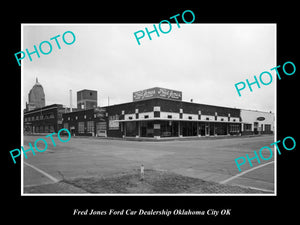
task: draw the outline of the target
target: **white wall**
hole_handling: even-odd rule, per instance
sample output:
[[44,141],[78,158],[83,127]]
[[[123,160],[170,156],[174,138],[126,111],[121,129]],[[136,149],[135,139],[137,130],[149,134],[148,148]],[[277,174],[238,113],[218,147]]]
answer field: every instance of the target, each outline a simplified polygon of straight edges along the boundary
[[[261,124],[271,124],[271,130],[274,131],[274,127],[275,117],[274,113],[264,112],[259,111],[247,110],[241,109],[241,115],[242,123],[245,124],[252,124],[252,132],[254,129],[254,122],[258,122],[260,128]],[[259,117],[263,117],[266,119],[262,121],[258,121],[257,118]],[[243,130],[243,125],[242,127],[242,132]]]

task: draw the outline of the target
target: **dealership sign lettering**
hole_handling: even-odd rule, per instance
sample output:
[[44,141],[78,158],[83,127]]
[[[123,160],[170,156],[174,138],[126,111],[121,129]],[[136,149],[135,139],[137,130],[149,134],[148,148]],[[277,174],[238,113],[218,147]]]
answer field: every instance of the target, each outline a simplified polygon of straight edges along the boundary
[[162,98],[176,100],[182,100],[182,92],[168,89],[156,87],[154,88],[148,89],[140,91],[134,92],[133,95],[133,101],[137,101],[149,99],[154,98]]

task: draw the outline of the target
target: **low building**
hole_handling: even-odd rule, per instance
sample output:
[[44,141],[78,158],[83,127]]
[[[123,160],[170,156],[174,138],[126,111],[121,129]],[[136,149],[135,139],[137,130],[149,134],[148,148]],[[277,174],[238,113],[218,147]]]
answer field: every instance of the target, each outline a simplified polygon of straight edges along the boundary
[[156,87],[151,89],[133,93],[133,102],[86,110],[63,114],[63,126],[71,131],[75,135],[90,135],[114,137],[151,137],[155,138],[166,137],[205,136],[228,135],[241,135],[241,126],[240,109],[186,102],[182,101],[182,92]]
[[243,135],[254,134],[270,134],[274,133],[274,124],[275,120],[274,113],[270,112],[265,112],[250,110],[241,109],[242,128],[241,131]]
[[50,133],[55,132],[57,133],[62,127],[62,117],[63,113],[65,113],[67,109],[65,108],[60,104],[53,104],[47,106],[28,111],[24,110],[24,132],[27,133]]

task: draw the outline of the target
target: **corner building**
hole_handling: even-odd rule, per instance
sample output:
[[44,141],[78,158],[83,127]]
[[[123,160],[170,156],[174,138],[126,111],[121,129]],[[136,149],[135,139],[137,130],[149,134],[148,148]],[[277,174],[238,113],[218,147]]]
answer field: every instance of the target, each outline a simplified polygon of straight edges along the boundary
[[182,101],[182,92],[163,88],[155,87],[133,93],[133,102],[92,109],[84,110],[63,114],[63,127],[69,129],[73,135],[86,135],[112,137],[149,137],[154,138],[173,137],[196,136],[236,135],[241,135],[241,124],[240,109],[200,104]]

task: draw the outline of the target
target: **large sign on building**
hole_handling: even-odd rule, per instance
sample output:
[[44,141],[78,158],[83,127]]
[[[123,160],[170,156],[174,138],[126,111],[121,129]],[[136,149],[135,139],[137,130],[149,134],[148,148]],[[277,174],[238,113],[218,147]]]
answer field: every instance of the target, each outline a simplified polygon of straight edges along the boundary
[[155,98],[162,98],[166,99],[177,100],[181,101],[182,99],[182,92],[180,91],[172,90],[164,88],[155,87],[149,89],[138,91],[133,93],[133,101],[137,101]]

